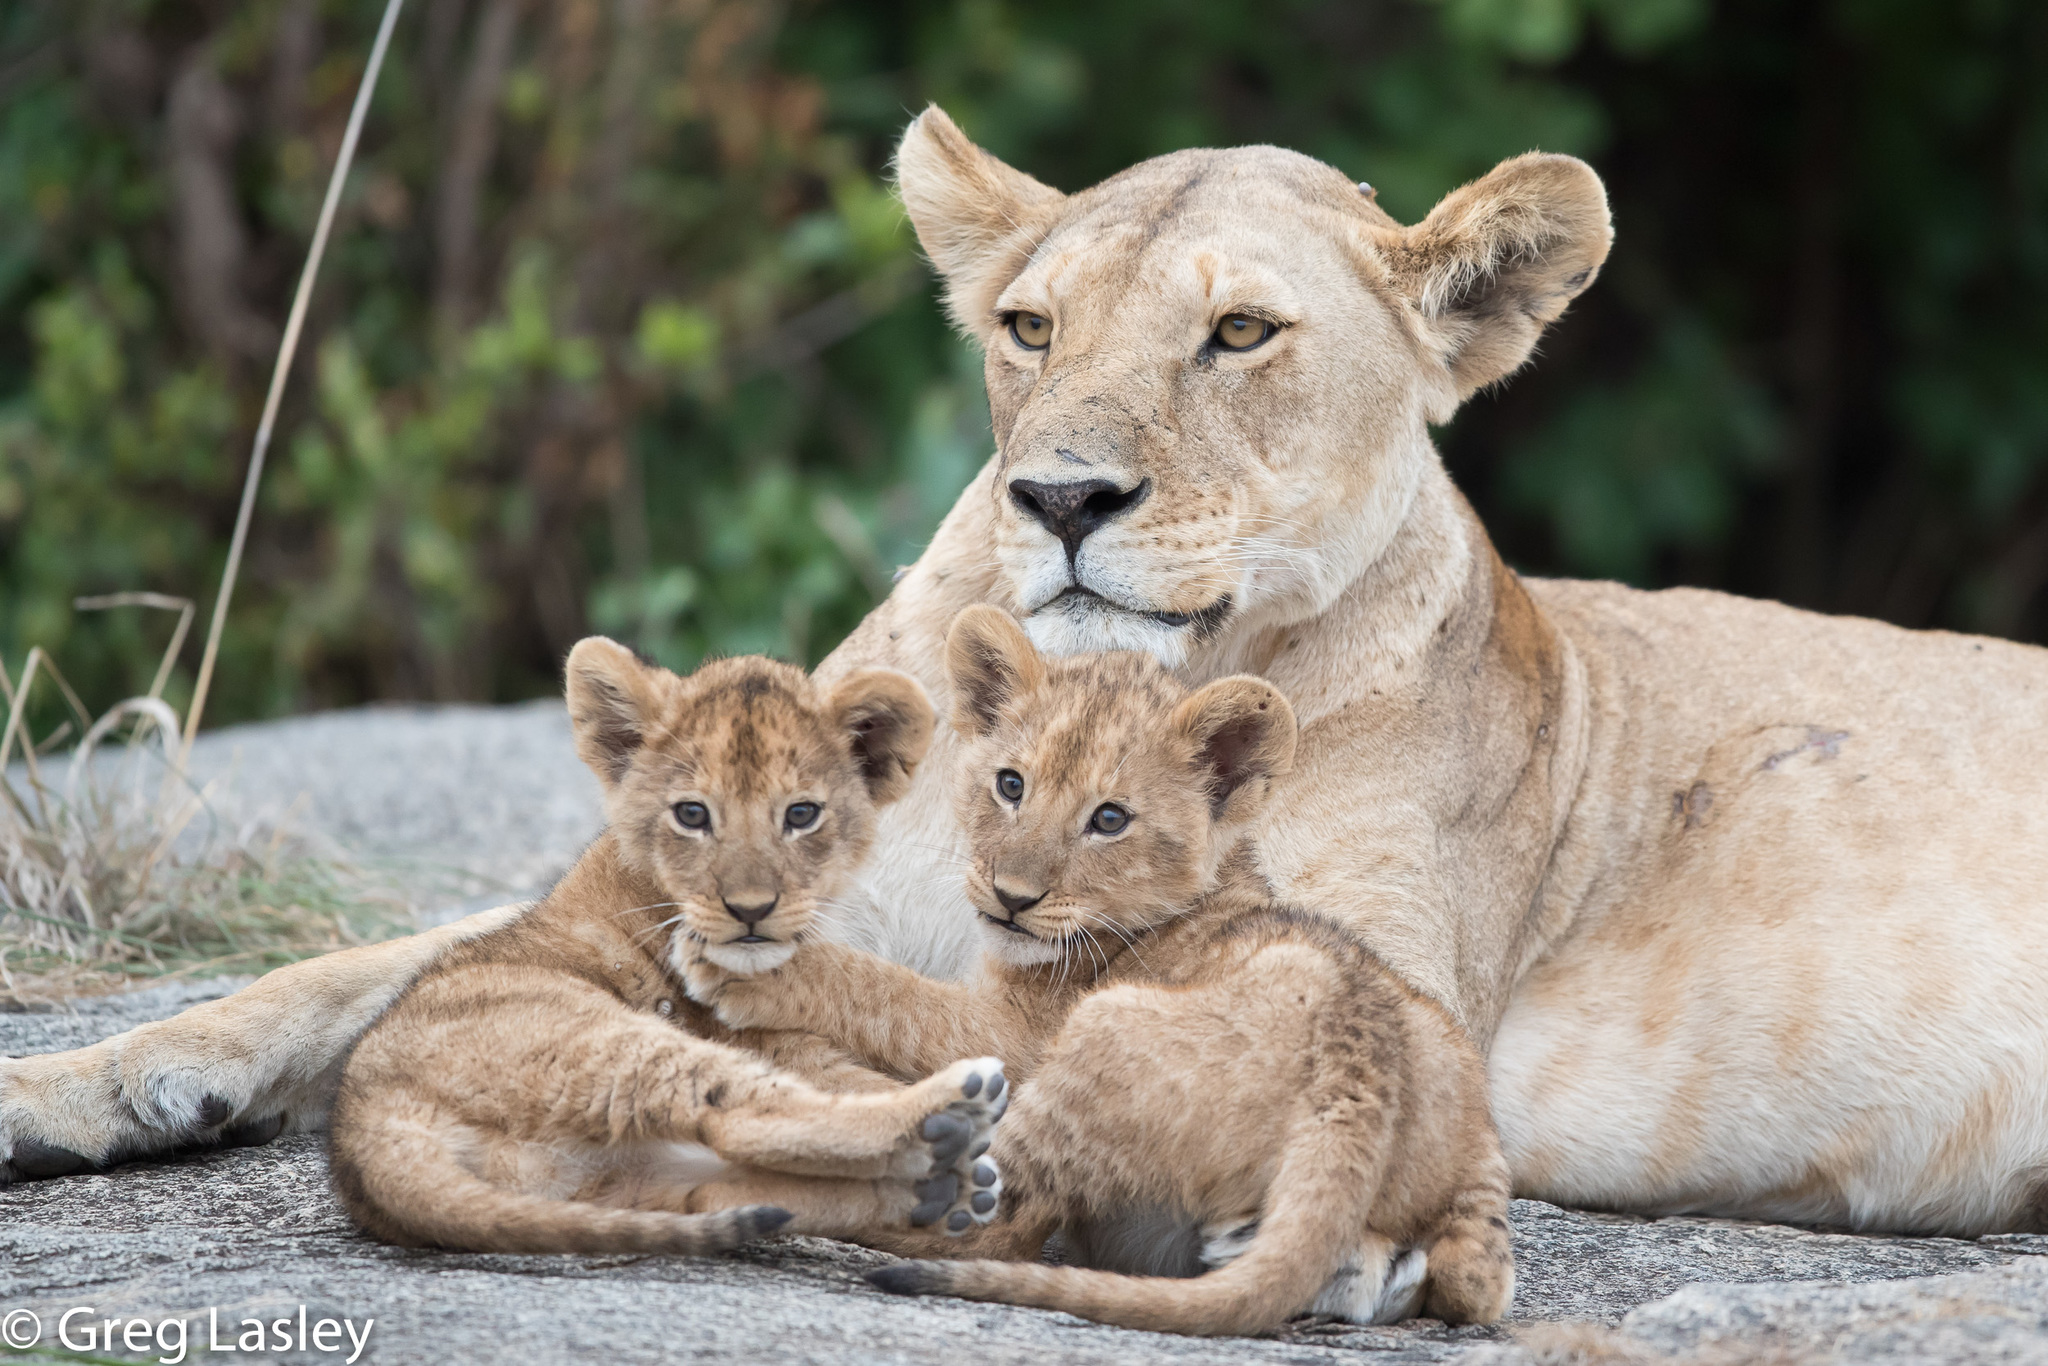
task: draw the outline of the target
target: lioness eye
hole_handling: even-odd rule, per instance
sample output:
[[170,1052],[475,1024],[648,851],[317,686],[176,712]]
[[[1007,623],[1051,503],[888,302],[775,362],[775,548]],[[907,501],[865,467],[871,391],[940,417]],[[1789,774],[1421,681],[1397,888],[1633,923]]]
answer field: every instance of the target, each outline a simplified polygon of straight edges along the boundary
[[1227,349],[1246,350],[1256,346],[1268,338],[1274,330],[1273,325],[1261,319],[1242,314],[1234,314],[1225,316],[1218,325],[1213,338]]
[[674,805],[672,812],[678,824],[685,829],[703,831],[709,829],[711,822],[709,810],[704,804],[692,801],[684,801]]
[[1025,789],[1024,779],[1013,770],[1006,769],[999,772],[996,778],[997,790],[1004,799],[1012,803],[1020,801]]
[[1119,833],[1126,828],[1130,818],[1129,813],[1123,808],[1113,803],[1105,803],[1096,809],[1090,821],[1090,828],[1099,834],[1112,835]]
[[819,817],[821,808],[818,804],[809,802],[798,802],[790,805],[785,811],[785,823],[790,830],[804,830],[815,824]]
[[1047,346],[1053,329],[1050,320],[1034,313],[1019,312],[1011,315],[1010,330],[1014,339],[1028,349],[1043,349]]

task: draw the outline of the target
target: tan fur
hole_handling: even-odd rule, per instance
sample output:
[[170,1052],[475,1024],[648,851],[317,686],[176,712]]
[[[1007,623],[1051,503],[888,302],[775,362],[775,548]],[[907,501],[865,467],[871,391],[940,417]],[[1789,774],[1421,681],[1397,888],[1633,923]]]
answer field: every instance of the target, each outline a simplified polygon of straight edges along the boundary
[[[899,793],[928,744],[932,713],[917,684],[887,671],[855,675],[828,692],[791,667],[760,659],[722,660],[687,680],[640,662],[613,642],[592,638],[570,654],[567,692],[579,750],[605,785],[610,826],[557,888],[529,911],[441,956],[369,1029],[346,1062],[333,1115],[331,1154],[336,1191],[360,1224],[390,1241],[491,1251],[714,1251],[778,1227],[845,1237],[906,1224],[940,1183],[951,1183],[922,1222],[965,1204],[971,1183],[953,1171],[999,1113],[979,1091],[999,1071],[991,1059],[959,1063],[906,1090],[797,1034],[754,1038],[772,1058],[704,1035],[723,1033],[688,1007],[675,973],[685,954],[747,964],[787,956],[870,844],[875,807]],[[726,907],[766,901],[773,912],[746,924]],[[704,829],[680,822],[685,801],[706,809]],[[800,802],[818,811],[795,828],[785,814]]]
[[[985,606],[964,613],[948,641],[958,724],[967,735],[958,788],[971,861],[967,885],[990,948],[983,981],[972,988],[924,980],[894,964],[832,944],[805,946],[780,970],[745,978],[698,966],[686,975],[691,991],[734,1027],[812,1027],[892,1072],[917,1073],[925,1057],[971,1040],[1000,1041],[1024,1084],[996,1142],[1011,1210],[976,1247],[1023,1261],[898,1266],[871,1277],[887,1288],[1039,1305],[1136,1328],[1208,1334],[1262,1331],[1311,1306],[1367,1321],[1390,1316],[1382,1288],[1399,1250],[1421,1249],[1429,1278],[1393,1309],[1488,1323],[1505,1311],[1512,1292],[1507,1172],[1485,1110],[1479,1055],[1439,1007],[1405,985],[1332,920],[1277,905],[1241,838],[1294,758],[1296,721],[1283,696],[1262,680],[1228,677],[1191,694],[1148,656],[1124,654],[1045,662],[1007,615]],[[1071,1236],[1152,1210],[1214,1231],[1211,1272],[1195,1280],[1026,1264],[1055,1230]],[[1089,826],[1106,803],[1127,822],[1111,835]]]
[[[1042,649],[1147,648],[1189,683],[1252,672],[1282,689],[1303,723],[1299,755],[1255,833],[1260,868],[1285,900],[1334,917],[1486,1046],[1495,1112],[1517,1187],[1535,1196],[1648,1212],[1695,1211],[1962,1235],[2039,1225],[2048,1208],[2048,736],[2048,651],[1805,613],[1711,593],[1521,580],[1504,568],[1432,450],[1427,424],[1525,360],[1541,326],[1593,280],[1610,236],[1598,177],[1569,157],[1518,157],[1454,194],[1418,226],[1397,225],[1337,169],[1276,148],[1180,151],[1064,196],[993,161],[934,109],[911,124],[898,159],[904,199],[962,327],[983,346],[997,451],[894,592],[819,669],[826,679],[881,665],[914,674],[946,709],[946,625],[978,601],[1017,611]],[[205,1114],[317,1124],[346,1042],[419,967],[488,921],[283,969],[245,992],[76,1053],[0,1062],[0,1174],[149,1151],[214,1133]],[[970,972],[981,950],[957,887],[964,841],[945,772],[954,742],[943,728],[906,794],[882,814],[874,850],[829,933],[941,978]],[[1010,482],[1087,477],[1148,494],[1088,536],[1074,556],[1015,503]],[[1289,324],[1256,351],[1216,354],[1208,333],[1233,308]],[[1035,309],[1054,324],[1048,350],[1024,353],[1007,335],[1002,308]]]

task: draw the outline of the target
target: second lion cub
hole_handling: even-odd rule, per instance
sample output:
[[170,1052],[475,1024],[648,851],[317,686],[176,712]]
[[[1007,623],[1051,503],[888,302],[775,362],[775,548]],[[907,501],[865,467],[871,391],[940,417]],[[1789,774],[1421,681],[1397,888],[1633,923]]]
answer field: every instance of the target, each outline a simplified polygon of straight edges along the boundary
[[[959,799],[970,852],[969,890],[990,943],[979,983],[940,983],[840,945],[809,944],[777,971],[744,978],[698,962],[684,980],[729,1026],[812,1028],[896,1075],[917,1075],[944,1059],[1001,1046],[1019,1090],[993,1148],[1005,1180],[1003,1219],[969,1237],[960,1252],[1007,1260],[901,1263],[870,1274],[882,1288],[1048,1307],[1130,1327],[1204,1334],[1259,1332],[1307,1309],[1369,1322],[1424,1312],[1446,1320],[1491,1322],[1512,1299],[1508,1174],[1484,1101],[1483,1062],[1440,1006],[1416,993],[1333,921],[1276,904],[1243,835],[1293,761],[1297,723],[1284,697],[1258,678],[1228,678],[1191,693],[1148,657],[1128,653],[1045,660],[1007,614],[977,606],[956,620],[947,643],[956,726],[966,740]],[[1199,1232],[1202,1276],[1130,1275],[1036,1262],[1043,1243],[1057,1230],[1091,1262],[1157,1267]]]
[[913,679],[881,669],[855,674],[828,690],[793,667],[758,658],[716,661],[684,680],[599,637],[578,644],[567,661],[568,706],[579,752],[604,785],[609,826],[546,899],[437,959],[368,1030],[345,1063],[330,1130],[335,1189],[360,1225],[393,1242],[506,1252],[711,1252],[775,1229],[853,1238],[940,1220],[955,1209],[988,1218],[1000,1183],[976,1160],[1007,1097],[996,1058],[949,1062],[905,1088],[799,1037],[760,1040],[775,1061],[699,1033],[722,1033],[684,999],[676,972],[695,953],[743,968],[778,963],[813,931],[817,912],[866,854],[878,806],[897,797],[928,746],[931,706]]

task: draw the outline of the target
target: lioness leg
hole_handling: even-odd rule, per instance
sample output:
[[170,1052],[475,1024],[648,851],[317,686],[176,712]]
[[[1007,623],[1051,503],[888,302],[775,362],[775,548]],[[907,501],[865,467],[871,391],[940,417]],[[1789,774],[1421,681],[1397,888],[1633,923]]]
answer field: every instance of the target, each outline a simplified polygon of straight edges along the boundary
[[523,909],[508,905],[418,935],[346,950],[280,968],[235,994],[70,1052],[0,1060],[0,1182],[56,1176],[201,1142],[323,1128],[346,1050],[416,976],[451,946],[495,929]]

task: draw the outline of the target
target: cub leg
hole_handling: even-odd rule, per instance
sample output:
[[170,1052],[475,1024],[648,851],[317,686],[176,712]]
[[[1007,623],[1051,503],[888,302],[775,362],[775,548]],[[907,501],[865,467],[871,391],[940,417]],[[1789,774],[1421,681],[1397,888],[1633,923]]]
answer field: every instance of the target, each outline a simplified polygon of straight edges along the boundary
[[415,936],[349,949],[277,969],[238,992],[81,1049],[0,1061],[0,1183],[69,1174],[195,1143],[266,1139],[286,1127],[299,1131],[323,1128],[344,1057],[353,1042],[427,966],[454,945],[496,929],[524,909],[507,905]]
[[783,1232],[865,1242],[891,1231],[930,1227],[943,1230],[958,1220],[964,1229],[990,1223],[997,1215],[1002,1182],[994,1161],[985,1155],[972,1164],[965,1182],[952,1170],[915,1182],[804,1177],[752,1168],[734,1168],[690,1190],[683,1205],[686,1212],[696,1213],[764,1206],[786,1209],[793,1217]]
[[752,976],[738,975],[700,958],[686,967],[683,976],[688,995],[728,1027],[744,1030],[807,1030],[819,1034],[881,1070],[900,1077],[921,1077],[959,1057],[1000,1050],[1015,1072],[1026,1074],[1060,1013],[1040,986],[993,985],[987,989],[927,978],[906,967],[853,948],[827,942],[804,943],[784,966]]
[[924,1179],[955,1169],[986,1152],[994,1125],[1008,1106],[1007,1082],[1000,1059],[984,1058],[958,1061],[920,1082],[885,1092],[829,1093],[745,1058],[743,1067],[724,1066],[716,1080],[705,1076],[700,1064],[672,1080],[677,1135],[702,1142],[730,1160],[797,1175]]

